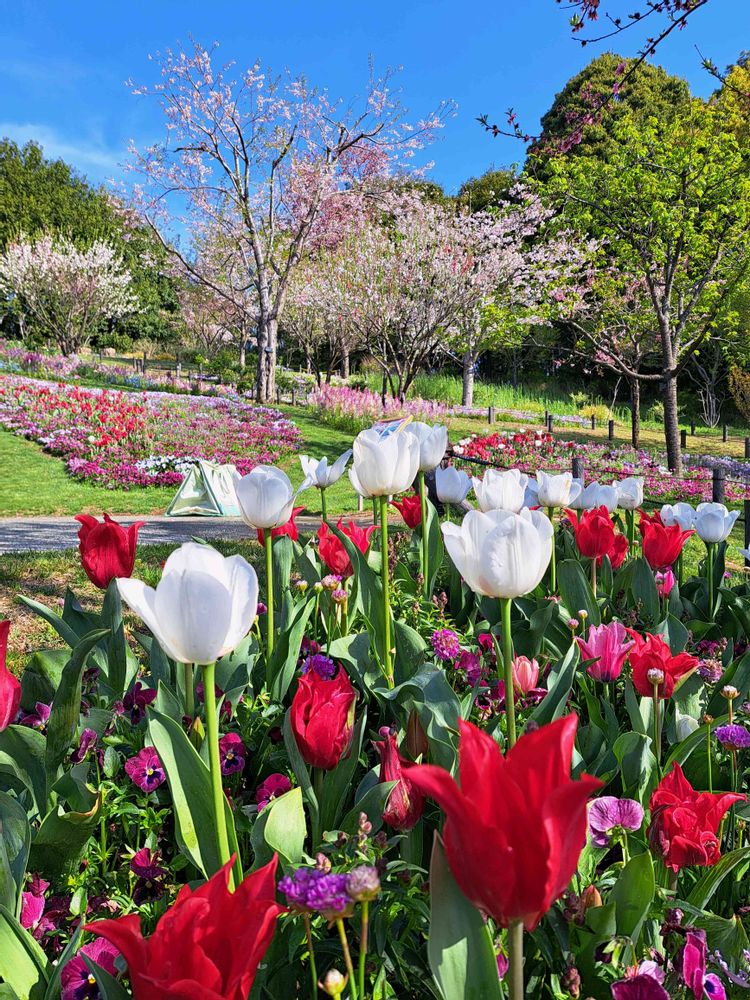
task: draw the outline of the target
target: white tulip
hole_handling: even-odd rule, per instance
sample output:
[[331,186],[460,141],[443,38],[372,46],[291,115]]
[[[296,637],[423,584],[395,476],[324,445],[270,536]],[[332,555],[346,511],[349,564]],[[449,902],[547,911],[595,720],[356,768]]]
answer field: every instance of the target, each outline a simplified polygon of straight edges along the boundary
[[739,548],[739,552],[743,557],[745,560],[750,561],[750,549],[743,548]]
[[226,558],[210,546],[190,542],[184,544],[170,555],[165,563],[161,578],[155,590],[137,579],[117,578],[117,585],[121,597],[149,628],[166,654],[177,662],[206,665],[234,650],[251,629],[256,616],[258,596],[258,581],[254,568],[239,554]]
[[519,514],[504,510],[479,511],[474,509],[466,514],[460,526],[448,523],[442,525],[445,546],[456,567],[468,585],[475,593],[496,598],[513,598],[525,595],[534,589],[543,577],[551,558],[553,538],[553,525],[542,511],[525,509]]
[[525,492],[529,477],[515,468],[504,471],[493,469],[488,469],[481,480],[473,478],[473,487],[480,509],[486,512],[492,510],[505,510],[517,513],[523,508]]
[[740,512],[736,511],[729,512],[725,505],[720,503],[700,503],[696,510],[694,526],[699,537],[707,544],[722,542],[728,537]]
[[435,487],[438,500],[442,503],[448,503],[456,505],[463,503],[471,487],[471,478],[463,471],[451,466],[444,468],[438,466],[435,470]]
[[572,509],[579,510],[583,510],[584,508],[583,498],[584,488],[584,484],[582,480],[578,478],[572,478],[571,499],[567,506]]
[[372,495],[365,491],[358,479],[354,468],[349,468],[348,475],[353,488],[358,495],[364,499],[371,499]]
[[675,730],[678,743],[686,739],[699,728],[699,722],[689,715],[683,715],[677,708],[675,720]]
[[420,453],[419,464],[419,472],[429,472],[436,468],[444,458],[448,443],[448,429],[442,425],[431,426],[423,422],[415,421],[406,425],[405,431],[415,436],[419,444]]
[[578,500],[577,508],[586,510],[605,506],[610,514],[618,507],[618,492],[616,487],[602,485],[595,481],[584,488]]
[[537,480],[533,477],[529,477],[524,492],[524,496],[523,507],[535,507],[539,505],[539,497],[538,492],[539,488]]
[[617,503],[619,507],[625,510],[635,510],[643,504],[644,494],[644,481],[643,477],[629,477],[614,484],[617,492]]
[[361,495],[370,497],[395,495],[408,489],[413,483],[419,470],[420,446],[416,435],[401,430],[383,437],[375,429],[368,429],[358,433],[353,446],[352,482],[355,476],[360,486]]
[[546,507],[561,508],[571,506],[582,490],[581,482],[574,480],[571,473],[550,474],[538,469],[536,477],[538,488],[538,503]]
[[327,457],[317,460],[311,457],[303,455],[299,456],[301,466],[306,478],[311,480],[313,485],[320,489],[325,489],[336,483],[341,477],[352,454],[352,450],[348,449],[329,468]]
[[679,502],[672,505],[666,504],[662,506],[660,514],[663,524],[669,527],[677,524],[683,531],[690,530],[694,526],[696,510],[689,504],[684,502]]
[[285,472],[273,466],[258,465],[235,483],[235,490],[242,518],[252,528],[267,530],[282,526],[290,519],[297,494],[311,485],[311,480],[307,477],[296,492]]

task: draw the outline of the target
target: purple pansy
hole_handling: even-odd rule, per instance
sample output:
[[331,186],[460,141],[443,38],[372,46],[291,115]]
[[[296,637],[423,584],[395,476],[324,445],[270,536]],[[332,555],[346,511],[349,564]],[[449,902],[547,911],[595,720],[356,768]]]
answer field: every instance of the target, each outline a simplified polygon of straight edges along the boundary
[[718,741],[727,749],[736,751],[746,749],[750,747],[750,731],[744,726],[732,723],[717,727],[714,732]]
[[431,643],[436,657],[443,661],[455,661],[461,655],[461,649],[459,639],[456,633],[452,629],[438,629],[431,635]]
[[41,733],[46,734],[49,719],[51,711],[51,704],[36,702],[34,711],[24,715],[19,719],[19,724],[39,730]]
[[219,751],[220,757],[221,773],[225,775],[241,772],[245,767],[246,748],[240,736],[235,733],[228,733],[219,739]]
[[131,691],[126,694],[122,702],[124,711],[129,714],[130,718],[131,724],[136,725],[140,723],[145,716],[146,709],[155,699],[157,695],[156,689],[144,687],[140,681],[136,681]]
[[118,974],[115,962],[120,953],[113,944],[103,938],[98,939],[82,947],[76,956],[64,965],[61,975],[61,1000],[99,1000],[101,995],[93,975],[89,971],[81,956],[84,955],[114,977]]
[[272,800],[289,791],[292,787],[289,779],[286,775],[279,773],[273,773],[266,778],[257,788],[255,794],[259,812],[267,806]]
[[164,891],[164,882],[168,873],[166,869],[159,865],[160,856],[158,851],[152,851],[145,846],[135,853],[130,863],[130,869],[136,876],[136,883],[133,893],[133,899],[139,905],[147,901],[160,898]]
[[97,733],[93,729],[85,728],[81,734],[78,747],[71,755],[71,762],[78,763],[84,760],[89,750],[96,746],[98,739]]
[[589,811],[589,827],[594,845],[601,847],[607,847],[611,845],[613,832],[619,830],[634,831],[640,829],[644,818],[643,808],[633,799],[621,799],[611,796],[603,796],[592,801]]
[[141,790],[149,793],[157,789],[166,779],[166,775],[155,749],[149,746],[144,748],[137,754],[125,762],[125,770],[131,779]]
[[473,687],[482,679],[483,673],[481,658],[479,654],[472,651],[464,650],[461,653],[455,665],[457,671],[464,673],[468,684]]
[[670,1000],[670,995],[662,985],[652,976],[643,974],[633,976],[612,984],[611,989],[613,1000]]
[[331,680],[335,675],[337,668],[335,662],[329,657],[321,653],[314,653],[303,660],[300,670],[302,675],[308,674],[311,670],[324,680]]

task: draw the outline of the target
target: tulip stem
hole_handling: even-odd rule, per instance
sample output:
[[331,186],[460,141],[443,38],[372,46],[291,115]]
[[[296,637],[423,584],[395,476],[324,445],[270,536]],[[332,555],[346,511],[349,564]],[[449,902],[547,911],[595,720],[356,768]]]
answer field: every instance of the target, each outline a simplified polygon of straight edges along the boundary
[[380,506],[381,562],[381,571],[383,606],[384,656],[384,670],[387,683],[390,689],[394,687],[393,667],[391,657],[391,635],[389,570],[388,537],[388,499],[385,495],[379,498]]
[[[230,853],[225,810],[225,798],[223,790],[220,760],[217,710],[215,692],[215,663],[209,663],[202,666],[207,737],[209,754],[209,767],[211,780],[217,841],[220,861],[222,866],[230,860]],[[234,888],[235,882],[234,875],[230,874],[230,889]]]
[[513,674],[513,661],[511,627],[511,598],[500,598],[502,617],[503,653],[504,676],[508,747],[512,748],[516,741],[516,729],[514,695]]
[[555,538],[554,511],[554,507],[550,506],[547,509],[548,516],[553,528],[551,555],[550,568],[550,589],[553,594],[556,590],[556,553]]
[[343,919],[339,917],[336,921],[342,948],[345,965],[349,979],[350,989],[352,1000],[357,1000],[357,992],[355,975],[344,924]]
[[274,645],[274,606],[273,583],[273,538],[270,529],[267,529],[264,536],[266,572],[266,596],[267,614],[266,623],[267,627],[266,636],[266,645],[267,661],[272,656]]
[[683,578],[683,562],[682,553],[681,551],[676,560],[677,576],[678,587],[682,588]]
[[706,747],[707,759],[708,781],[708,789],[710,793],[713,793],[712,767],[712,755],[711,732],[711,724],[709,720],[707,723],[707,732]]
[[191,662],[183,664],[184,672],[185,702],[185,714],[192,720],[195,715],[194,692],[194,666]]
[[369,925],[369,900],[363,900],[361,904],[361,920],[360,943],[358,962],[358,987],[360,1000],[364,1000],[365,994],[365,983],[366,961],[368,947]]
[[714,576],[714,543],[706,543],[707,553],[707,571],[708,593],[708,615],[709,621],[714,621],[714,610],[715,598],[714,589],[715,585]]
[[596,557],[592,557],[591,562],[591,586],[594,598],[596,599],[597,595],[597,561]]
[[653,683],[653,726],[654,752],[659,772],[660,772],[661,742],[661,719],[659,693],[659,683]]
[[519,921],[513,921],[508,928],[509,985],[509,1000],[524,1000],[523,949],[523,923]]
[[321,494],[321,519],[323,522],[327,522],[327,507],[326,498],[325,494],[326,492],[325,488],[321,488],[320,492]]
[[632,557],[635,543],[635,510],[626,510],[625,514],[626,516],[628,547],[629,556]]
[[425,481],[425,475],[423,471],[419,471],[418,475],[420,500],[421,522],[421,551],[422,573],[423,579],[422,588],[423,596],[427,597],[428,591],[428,547],[427,524],[427,501]]
[[318,994],[318,980],[311,927],[310,913],[304,913],[303,916],[304,923],[309,956],[310,971],[312,987],[312,994],[313,1000],[317,1000]]

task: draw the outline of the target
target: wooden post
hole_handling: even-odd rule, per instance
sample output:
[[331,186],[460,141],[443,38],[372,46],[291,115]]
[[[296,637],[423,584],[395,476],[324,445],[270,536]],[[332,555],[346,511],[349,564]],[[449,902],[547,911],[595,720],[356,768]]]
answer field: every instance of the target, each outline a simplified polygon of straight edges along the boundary
[[[750,550],[750,500],[744,500],[744,546],[746,550]],[[750,568],[750,558],[746,555],[744,559],[744,564],[746,569]]]
[[146,351],[143,352],[142,363],[142,371],[145,375],[146,370],[147,360],[147,355]]
[[596,418],[595,414],[591,414],[591,430],[594,431],[596,430]]
[[723,424],[722,431],[722,440],[725,444],[728,440],[728,428],[727,424]]
[[495,406],[488,406],[488,424],[492,426],[495,422],[496,417],[495,414]]
[[296,406],[296,392],[295,388],[292,388],[291,393],[291,404],[293,407]]
[[572,462],[572,474],[573,478],[579,480],[583,483],[584,481],[585,473],[583,461],[581,457],[573,457]]
[[680,432],[680,446],[683,451],[687,446],[687,431],[683,428]]
[[716,503],[725,503],[725,473],[724,469],[718,468],[714,468],[712,478],[712,501]]
[[277,404],[281,404],[281,390],[278,386],[276,392]]
[[696,429],[696,425],[694,420],[692,420],[691,423],[690,428],[690,432],[691,436],[695,436]]
[[547,430],[550,435],[553,431],[553,414],[549,413],[547,420]]
[[744,456],[746,460],[750,460],[750,437],[745,437],[744,452]]
[[614,438],[615,422],[612,418],[608,422],[608,440],[613,442]]
[[546,427],[548,425],[549,413],[547,409],[545,409],[544,414],[544,423]]

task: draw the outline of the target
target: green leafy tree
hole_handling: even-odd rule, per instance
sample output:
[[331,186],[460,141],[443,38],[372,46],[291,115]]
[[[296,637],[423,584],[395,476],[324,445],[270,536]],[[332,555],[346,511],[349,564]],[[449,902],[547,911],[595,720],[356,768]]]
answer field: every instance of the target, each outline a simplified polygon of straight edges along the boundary
[[747,153],[717,107],[694,99],[685,111],[663,123],[652,117],[644,122],[633,114],[622,116],[614,128],[614,143],[606,158],[560,157],[553,161],[554,187],[565,204],[570,221],[604,243],[610,264],[643,279],[652,310],[659,352],[658,372],[628,371],[629,377],[659,382],[664,405],[665,438],[669,468],[679,473],[682,466],[679,442],[678,407],[678,378],[695,353],[720,324],[729,322],[727,307],[734,292],[747,277],[750,264],[750,176]]

